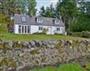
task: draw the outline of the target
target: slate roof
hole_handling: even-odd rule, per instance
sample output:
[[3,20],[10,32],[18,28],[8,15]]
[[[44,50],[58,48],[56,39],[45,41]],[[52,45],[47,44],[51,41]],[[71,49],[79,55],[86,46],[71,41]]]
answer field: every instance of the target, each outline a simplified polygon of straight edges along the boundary
[[[35,16],[31,17],[27,15],[21,14],[15,14],[14,19],[14,24],[27,25],[36,25],[49,26],[59,26],[64,27],[65,26],[63,22],[61,22],[63,21],[55,18],[53,18],[41,17],[37,17]],[[26,21],[24,22],[22,21],[22,17],[25,17],[26,19]],[[43,23],[36,22],[35,19],[37,19],[41,21]],[[60,24],[55,24],[54,21],[54,20],[58,22]]]

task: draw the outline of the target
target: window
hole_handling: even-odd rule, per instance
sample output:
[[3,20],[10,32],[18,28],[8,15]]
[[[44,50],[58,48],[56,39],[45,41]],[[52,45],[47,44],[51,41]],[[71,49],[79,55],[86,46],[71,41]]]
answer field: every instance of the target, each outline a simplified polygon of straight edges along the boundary
[[55,24],[55,19],[51,20],[53,21],[53,24]]
[[37,17],[35,17],[35,22],[37,22]]
[[24,33],[24,26],[22,26],[22,33]]
[[25,33],[27,33],[27,26],[25,26]]
[[19,33],[21,33],[21,25],[19,25]]
[[55,29],[58,31],[60,31],[60,28]]
[[55,20],[55,24],[59,24],[59,20]]
[[37,19],[37,23],[43,23],[43,20],[41,19]]
[[39,30],[43,30],[43,27],[39,27]]
[[22,18],[22,22],[26,22],[26,17],[23,16]]
[[30,26],[28,26],[28,33],[30,33]]

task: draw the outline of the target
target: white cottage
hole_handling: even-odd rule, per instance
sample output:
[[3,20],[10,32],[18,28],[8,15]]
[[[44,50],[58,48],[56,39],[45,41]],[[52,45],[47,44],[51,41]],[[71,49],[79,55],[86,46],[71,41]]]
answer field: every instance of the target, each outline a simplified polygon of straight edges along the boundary
[[36,16],[31,17],[27,15],[21,14],[15,14],[14,19],[14,33],[17,34],[29,34],[40,33],[53,34],[65,34],[65,26],[63,22],[61,22],[63,21],[55,18],[39,17],[34,17]]

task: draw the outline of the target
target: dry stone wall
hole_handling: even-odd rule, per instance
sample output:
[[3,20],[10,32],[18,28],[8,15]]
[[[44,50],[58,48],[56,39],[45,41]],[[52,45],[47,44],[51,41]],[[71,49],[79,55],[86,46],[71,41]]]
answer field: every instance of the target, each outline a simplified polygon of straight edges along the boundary
[[[8,41],[0,40],[0,71],[29,71],[31,68],[40,66],[41,67],[49,65],[54,65],[73,62],[78,62],[82,65],[86,64],[85,63],[89,61],[90,55],[90,42],[86,40],[79,40],[81,41],[76,40],[72,40],[68,41],[64,40],[55,40],[39,41],[29,41],[31,42],[24,41],[26,42],[18,41]],[[84,60],[87,59],[89,60]]]

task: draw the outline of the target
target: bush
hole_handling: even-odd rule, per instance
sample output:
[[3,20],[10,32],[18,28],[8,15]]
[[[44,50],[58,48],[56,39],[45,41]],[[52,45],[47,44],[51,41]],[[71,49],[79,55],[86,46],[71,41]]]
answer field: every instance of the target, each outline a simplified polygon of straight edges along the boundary
[[90,32],[86,31],[82,31],[84,32],[72,32],[70,35],[78,37],[90,38]]
[[90,32],[85,31],[87,32],[83,31],[82,33],[82,37],[89,38],[90,38]]

